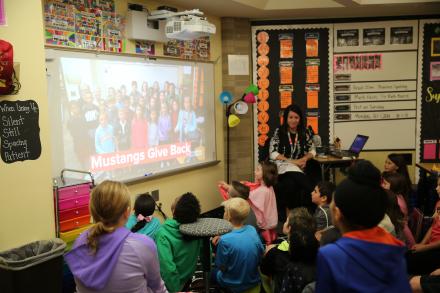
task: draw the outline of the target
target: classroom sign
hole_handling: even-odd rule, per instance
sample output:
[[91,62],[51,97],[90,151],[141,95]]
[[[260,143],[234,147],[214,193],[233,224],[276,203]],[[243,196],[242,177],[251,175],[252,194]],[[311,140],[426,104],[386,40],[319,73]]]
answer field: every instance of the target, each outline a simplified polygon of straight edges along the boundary
[[38,159],[41,154],[40,130],[38,121],[39,119],[39,109],[37,103],[31,99],[26,101],[4,101],[0,102],[0,152],[2,160],[7,164],[19,161],[32,160]]

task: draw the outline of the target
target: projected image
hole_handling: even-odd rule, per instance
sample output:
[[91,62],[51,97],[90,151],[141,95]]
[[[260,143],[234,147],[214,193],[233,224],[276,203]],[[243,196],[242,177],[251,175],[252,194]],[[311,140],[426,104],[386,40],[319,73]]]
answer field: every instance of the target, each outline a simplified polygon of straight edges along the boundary
[[[212,108],[213,93],[206,93],[210,85],[205,80],[206,69],[195,64],[174,65],[143,62],[125,62],[109,60],[70,58],[59,58],[60,70],[60,104],[62,125],[60,130],[63,149],[63,167],[91,171],[99,182],[106,179],[128,180],[197,164],[215,159],[214,115]],[[211,155],[207,155],[207,149]]]

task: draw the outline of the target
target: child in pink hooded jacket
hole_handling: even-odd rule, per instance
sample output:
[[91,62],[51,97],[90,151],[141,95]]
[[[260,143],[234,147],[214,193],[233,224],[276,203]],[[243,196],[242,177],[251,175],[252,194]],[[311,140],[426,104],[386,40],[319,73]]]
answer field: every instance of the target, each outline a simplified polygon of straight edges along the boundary
[[[275,164],[267,161],[262,161],[257,167],[255,171],[255,183],[249,182],[241,182],[250,187],[249,199],[248,200],[257,220],[257,224],[262,236],[264,239],[267,245],[272,243],[277,237],[276,229],[278,222],[278,217],[275,193],[273,187],[276,182],[277,176],[277,168]],[[228,198],[227,192],[228,186],[225,182],[220,182],[219,187],[221,194],[226,201]]]

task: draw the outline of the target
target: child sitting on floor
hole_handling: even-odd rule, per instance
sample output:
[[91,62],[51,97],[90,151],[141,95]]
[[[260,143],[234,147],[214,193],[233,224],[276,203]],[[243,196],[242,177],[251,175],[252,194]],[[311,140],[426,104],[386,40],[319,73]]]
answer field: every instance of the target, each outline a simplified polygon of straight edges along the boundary
[[332,225],[329,205],[331,202],[334,189],[333,183],[326,181],[320,181],[315,187],[311,194],[312,202],[318,206],[315,211],[314,216],[316,223],[316,229],[318,232],[327,228]]
[[171,207],[173,215],[173,219],[167,219],[156,233],[156,242],[159,259],[161,275],[169,292],[178,292],[182,290],[185,284],[191,277],[194,273],[198,257],[201,251],[202,243],[202,239],[188,239],[180,232],[179,228],[181,224],[195,223],[200,215],[201,209],[198,199],[191,193],[186,193],[175,199]]
[[152,216],[154,212],[155,208],[155,202],[149,193],[140,194],[136,199],[134,206],[134,214],[130,215],[130,216],[125,226],[129,229],[134,233],[139,233],[151,237],[154,241],[156,232],[160,227],[160,221],[156,218]]
[[[436,203],[433,217],[433,221],[431,226],[420,243],[416,244],[412,247],[412,252],[407,255],[408,269],[409,274],[427,274],[431,272],[440,267],[440,200]],[[437,180],[437,185],[436,190],[440,198],[440,176]]]
[[[222,197],[226,200],[237,197],[241,198],[249,202],[250,188],[242,183],[238,181],[234,181],[229,185],[221,180],[218,185],[219,190]],[[256,216],[252,209],[251,209],[246,218],[244,224],[253,226],[257,231],[258,228]]]
[[232,231],[223,235],[218,242],[215,263],[216,268],[213,272],[213,278],[220,286],[228,289],[234,292],[242,292],[260,285],[260,277],[258,267],[264,248],[254,227],[243,224],[250,210],[250,206],[244,199],[238,198],[231,198],[223,203],[225,207],[224,218],[230,222],[233,227]]
[[[276,229],[278,222],[278,214],[275,193],[273,187],[277,179],[277,167],[274,163],[267,161],[262,161],[257,167],[255,171],[255,183],[249,182],[243,182],[241,183],[250,188],[249,197],[248,201],[252,210],[256,217],[258,229],[261,231],[261,234],[267,245],[271,244],[277,237]],[[225,189],[229,188],[226,183],[222,182],[220,183]]]
[[387,196],[381,186],[381,173],[371,162],[362,160],[353,165],[348,171],[348,177],[340,183],[336,190],[330,206],[333,222],[344,235],[334,243],[325,245],[319,249],[317,261],[317,278],[316,293],[349,292],[367,292],[371,293],[378,292],[411,292],[405,269],[405,261],[404,257],[405,249],[404,243],[398,240],[377,225],[384,218],[387,202]]

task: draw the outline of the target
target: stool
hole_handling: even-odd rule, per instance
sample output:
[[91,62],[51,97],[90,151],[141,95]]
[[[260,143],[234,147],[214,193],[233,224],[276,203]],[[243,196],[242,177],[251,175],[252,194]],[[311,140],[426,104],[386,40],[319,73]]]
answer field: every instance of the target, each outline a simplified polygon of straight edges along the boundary
[[209,284],[211,265],[210,237],[218,235],[222,235],[232,230],[232,225],[227,221],[223,219],[213,218],[199,218],[196,222],[188,224],[181,224],[179,229],[182,234],[203,239],[203,247],[202,260],[204,275],[205,288],[205,292],[209,292]]

